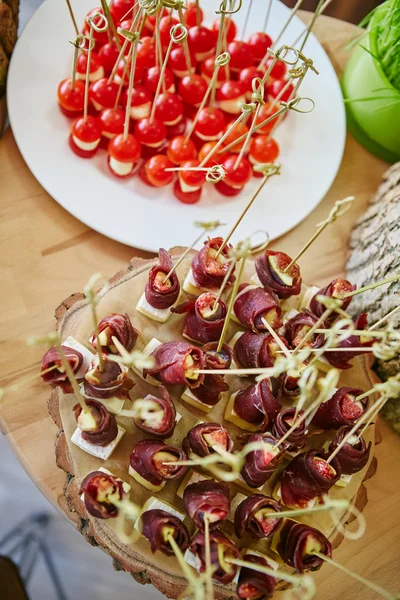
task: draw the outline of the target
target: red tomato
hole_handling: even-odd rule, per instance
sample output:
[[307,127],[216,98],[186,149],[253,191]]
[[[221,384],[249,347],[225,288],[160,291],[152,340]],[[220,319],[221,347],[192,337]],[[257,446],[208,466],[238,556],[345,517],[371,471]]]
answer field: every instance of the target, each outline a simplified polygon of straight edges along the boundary
[[184,14],[186,25],[189,27],[193,27],[202,23],[204,19],[204,14],[201,8],[194,2],[190,2],[187,6],[187,9]]
[[[226,32],[227,42],[230,43],[236,38],[237,30],[236,26],[234,22],[230,17],[225,17],[224,27]],[[212,25],[212,29],[214,36],[215,40],[217,41],[219,33],[220,25],[220,18],[217,18]]]
[[172,94],[168,93],[166,94],[160,94],[156,101],[156,107],[155,116],[159,119],[166,125],[173,125],[183,118],[183,103],[181,98],[176,94]]
[[[90,27],[87,22],[87,18],[91,16],[95,13],[100,13],[104,15],[103,9],[99,7],[98,8],[94,8],[88,12],[85,18],[83,31],[85,35],[89,36],[90,31]],[[104,44],[108,42],[108,35],[107,30],[101,32],[97,32],[94,28],[93,30],[93,39],[100,44]],[[99,16],[94,19],[94,24],[98,25],[103,26],[103,19]]]
[[118,134],[122,134],[124,127],[125,113],[122,109],[118,108],[109,108],[104,110],[100,113],[99,117],[102,127],[102,132],[103,136],[110,138],[114,137]]
[[[161,71],[160,67],[155,66],[150,68],[147,72],[144,77],[144,85],[151,93],[155,94],[158,84],[160,77]],[[166,68],[164,75],[165,87],[168,92],[174,92],[174,77],[172,73],[169,68]]]
[[92,84],[89,89],[89,98],[93,104],[94,108],[97,110],[101,110],[105,108],[110,108],[114,107],[118,94],[119,86],[113,81],[109,83],[107,78],[104,78]]
[[110,7],[110,12],[113,19],[116,24],[117,24],[125,19],[128,16],[130,16],[130,12],[127,16],[127,14],[133,7],[135,3],[135,0],[112,0]]
[[194,74],[191,81],[189,75],[185,76],[179,83],[179,93],[183,101],[191,105],[199,105],[202,101],[207,90],[207,85],[205,81],[201,76]]
[[242,189],[243,188],[234,188],[230,186],[225,183],[224,179],[223,179],[215,184],[215,188],[223,195],[228,197],[232,197],[236,196],[241,193]]
[[284,80],[275,80],[272,84],[268,86],[268,95],[274,99],[278,99],[281,101],[288,102],[292,96],[294,90],[294,86],[290,83]]
[[[89,77],[91,82],[96,81],[104,77],[104,69],[102,65],[98,55],[93,51],[91,56],[90,71],[90,75]],[[88,60],[88,53],[83,53],[78,57],[77,66],[77,77],[80,79],[85,80],[86,76]]]
[[[122,58],[118,65],[115,76],[115,80],[118,85],[120,84],[123,77],[123,86],[128,86],[130,77],[131,60],[126,62]],[[135,64],[134,80],[134,84],[138,84],[142,81],[144,73],[144,67],[139,64]]]
[[[172,49],[169,60],[169,66],[172,71],[177,77],[182,78],[189,73],[188,65],[187,65],[185,52],[182,44]],[[192,72],[196,71],[195,70],[196,59],[193,53],[189,51],[190,52],[192,68]]]
[[179,171],[179,179],[187,185],[191,187],[198,187],[204,185],[206,178],[206,172],[198,170],[191,170],[194,168],[198,167],[200,163],[198,160],[190,160],[182,163],[181,166],[182,169],[189,169],[185,170]]
[[181,202],[185,204],[194,204],[198,202],[201,198],[202,188],[199,189],[193,192],[183,192],[181,188],[179,178],[175,182],[173,189],[175,197]]
[[[209,83],[213,75],[215,67],[215,55],[207,58],[202,62],[200,67],[201,73],[205,80]],[[217,89],[221,87],[222,83],[228,80],[228,79],[225,67],[221,67],[218,71],[217,81],[216,85]]]
[[146,163],[145,168],[147,177],[149,181],[153,186],[157,187],[161,187],[165,186],[169,184],[173,181],[174,177],[174,172],[170,172],[165,170],[174,166],[167,156],[158,154],[154,156]]
[[225,119],[223,114],[220,110],[215,108],[211,109],[208,107],[203,109],[199,114],[195,129],[196,134],[202,139],[213,138],[217,139],[221,134],[225,126]]
[[108,148],[108,152],[111,157],[120,162],[136,162],[140,158],[141,146],[138,140],[132,134],[128,134],[127,138],[125,141],[123,134],[119,134],[110,141]]
[[170,33],[172,28],[176,25],[179,24],[179,20],[174,17],[168,16],[161,17],[159,29],[161,44],[166,49],[170,43],[171,37]]
[[115,43],[112,44],[108,43],[101,47],[98,53],[98,57],[105,71],[106,75],[110,75],[118,58],[119,54],[118,48]]
[[[147,118],[150,114],[151,109],[151,105],[153,98],[152,94],[142,85],[137,85],[132,89],[131,108],[131,118],[136,119]],[[128,90],[125,90],[122,95],[121,100],[122,105],[126,107],[127,102],[128,98]]]
[[137,121],[135,127],[135,134],[137,138],[142,144],[149,145],[153,147],[157,147],[161,145],[166,138],[166,128],[164,124],[158,119],[154,118],[152,123],[149,118],[144,118]]
[[[264,121],[272,116],[279,110],[279,106],[273,107],[270,103],[266,102],[265,104],[261,106],[256,121],[256,126],[264,122]],[[262,134],[266,134],[270,133],[276,123],[276,118],[275,118],[260,129],[256,132]]]
[[252,175],[252,170],[251,166],[249,162],[246,158],[242,158],[237,166],[236,165],[238,157],[235,155],[229,155],[223,160],[222,165],[226,172],[226,176],[223,180],[228,186],[236,188],[239,187],[243,187],[250,179]]
[[75,118],[83,113],[84,107],[85,83],[76,79],[74,89],[72,87],[72,79],[65,79],[59,83],[57,94],[59,106],[62,112],[69,118]]
[[280,150],[277,142],[272,138],[267,135],[260,135],[255,137],[252,141],[250,148],[250,156],[256,161],[261,164],[271,163],[275,162],[279,155]]
[[262,72],[258,70],[255,66],[251,66],[244,69],[240,72],[239,77],[239,81],[243,83],[245,87],[246,91],[252,93],[253,89],[253,80],[256,78],[262,78]]
[[[283,79],[286,73],[287,69],[286,65],[283,61],[279,60],[278,59],[272,68],[270,75],[271,80],[272,79]],[[271,63],[274,59],[272,57],[267,60],[266,66],[266,70],[269,68]]]
[[221,88],[217,91],[216,98],[220,105],[220,108],[226,112],[232,114],[238,114],[242,111],[239,102],[245,102],[246,100],[245,94],[247,93],[244,84],[240,81],[233,81],[231,80],[224,83]]
[[[95,117],[88,115],[86,120],[82,117],[78,118],[72,125],[69,141],[70,146],[74,153],[83,158],[90,158],[96,154],[100,142],[102,129],[100,121]],[[96,144],[94,148],[90,149],[84,149],[77,145],[75,139],[84,144]]]
[[252,50],[253,55],[255,60],[258,62],[262,60],[266,54],[268,49],[272,46],[272,40],[269,35],[263,32],[258,32],[251,35],[249,39],[248,43]]
[[185,115],[183,115],[181,119],[177,124],[173,125],[167,125],[167,139],[171,139],[177,136],[181,136],[182,135],[186,132],[187,126],[187,119]]
[[[216,141],[211,141],[209,142],[208,142],[202,146],[199,152],[199,162],[202,163],[205,158],[206,158],[215,147],[217,143]],[[207,162],[204,166],[207,167],[213,166],[213,165],[217,164],[216,159],[216,155],[213,155]]]
[[[229,131],[228,135],[223,143],[226,147],[243,135],[248,134],[249,127],[242,122],[236,125],[234,129],[231,129],[232,123],[228,124],[225,128],[224,134]],[[231,152],[236,153],[240,152],[246,140],[242,140],[244,141],[238,143],[229,150]]]
[[190,49],[193,51],[198,61],[202,61],[214,51],[215,43],[215,39],[213,34],[211,30],[206,27],[197,25],[189,29],[188,36],[188,41]]
[[153,38],[145,36],[141,40],[142,43],[138,45],[137,54],[137,60],[136,65],[140,65],[145,69],[150,69],[156,65],[156,59],[155,42]]
[[249,44],[245,42],[236,40],[228,44],[228,51],[231,57],[229,65],[232,71],[238,72],[245,68],[252,66],[254,62],[254,58],[253,54],[252,49]]
[[177,136],[170,140],[167,151],[167,155],[171,162],[178,165],[185,161],[196,160],[197,156],[197,151],[195,146],[192,140],[188,139],[188,140],[183,136]]

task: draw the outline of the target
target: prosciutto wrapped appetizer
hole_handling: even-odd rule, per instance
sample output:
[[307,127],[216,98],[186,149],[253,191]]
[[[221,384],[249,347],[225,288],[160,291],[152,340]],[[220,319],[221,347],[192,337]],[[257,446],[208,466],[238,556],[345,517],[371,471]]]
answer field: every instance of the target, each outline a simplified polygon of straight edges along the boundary
[[[209,406],[215,406],[220,400],[223,393],[228,391],[229,387],[225,380],[223,375],[211,374],[205,374],[204,379],[202,384],[192,392],[198,400]],[[202,347],[206,364],[206,369],[228,369],[232,361],[232,349],[224,343],[219,354],[217,351],[218,342],[211,342]]]
[[[336,456],[336,458],[340,464],[341,468],[343,474],[350,475],[354,474],[360,471],[365,467],[369,460],[372,443],[369,442],[368,447],[362,435],[358,440],[356,431],[355,436],[351,436],[346,444],[344,444]],[[329,453],[332,453],[348,433],[352,427],[350,426],[342,426],[337,432],[334,438],[329,445]]]
[[[287,322],[284,329],[284,336],[291,348],[296,348],[301,342],[318,320],[318,318],[309,311],[304,309],[288,321]],[[304,345],[304,347],[319,348],[324,343],[324,335],[313,333],[307,340]]]
[[[343,370],[348,369],[352,366],[349,361],[363,353],[362,351],[351,350],[354,348],[366,348],[372,346],[375,341],[369,337],[362,338],[364,337],[357,335],[352,335],[338,344],[338,348],[344,348],[348,349],[348,352],[340,352],[330,351],[325,353],[324,356],[332,366]],[[357,330],[363,330],[367,328],[368,324],[368,318],[367,313],[361,313],[354,321],[354,328]]]
[[187,468],[186,466],[170,465],[168,463],[187,459],[185,452],[179,448],[167,445],[164,442],[155,440],[142,440],[135,445],[130,456],[130,468],[143,479],[149,482],[154,486],[160,486],[164,481],[177,479],[183,475]]
[[[191,267],[194,280],[198,287],[208,288],[212,290],[217,290],[221,285],[229,269],[229,255],[232,245],[225,245],[223,250],[220,255],[216,258],[217,253],[224,240],[221,236],[216,238],[208,239],[204,244],[203,248],[193,258]],[[227,284],[232,284],[235,278],[232,274]]]
[[361,395],[364,391],[358,388],[342,387],[336,391],[334,395],[328,400],[320,405],[312,421],[313,424],[325,430],[330,429],[337,429],[344,425],[351,426],[361,417],[366,410],[368,405],[368,398],[364,398],[360,400],[356,400],[357,396]]
[[242,326],[251,330],[256,333],[267,329],[262,320],[264,319],[275,330],[279,329],[282,325],[282,321],[281,317],[282,313],[277,297],[272,290],[268,290],[255,286],[244,283],[239,288],[239,292],[235,300],[233,310],[236,317]]
[[95,471],[87,475],[83,480],[80,487],[79,495],[84,495],[84,500],[85,506],[89,514],[96,518],[104,519],[117,518],[119,510],[110,500],[110,498],[120,502],[125,494],[123,487],[123,481],[119,478],[99,471]]
[[[213,579],[224,585],[231,583],[237,574],[238,567],[234,565],[224,562],[220,564],[221,554],[223,559],[233,558],[240,559],[240,552],[229,538],[225,536],[219,529],[210,531],[211,564],[216,568],[213,575]],[[190,545],[190,551],[200,559],[201,563],[200,572],[204,572],[206,567],[205,560],[206,551],[205,548],[205,534],[199,531],[193,538]]]
[[[280,411],[276,418],[272,428],[273,435],[279,439],[285,435],[289,429],[293,426],[295,418],[296,408],[294,407],[290,407]],[[306,423],[303,421],[289,436],[286,441],[289,445],[287,449],[289,451],[294,451],[304,447],[308,434]],[[304,411],[300,410],[297,415],[301,417]]]
[[189,545],[189,533],[183,522],[177,517],[163,510],[157,509],[154,509],[145,511],[141,516],[141,529],[142,533],[150,543],[152,553],[160,551],[168,556],[175,555],[168,540],[168,534],[171,534],[183,553],[185,552]]
[[[112,313],[101,320],[98,325],[99,341],[103,352],[106,353],[119,354],[119,353],[112,340],[113,337],[117,338],[124,348],[129,352],[133,349],[140,333],[133,327],[128,314],[122,315],[123,314]],[[97,350],[97,342],[95,334],[92,334],[90,341],[91,345]]]
[[152,354],[155,360],[155,366],[150,369],[145,369],[143,372],[145,379],[147,374],[151,375],[161,382],[165,385],[186,385],[192,389],[200,386],[204,380],[204,374],[198,374],[194,371],[205,369],[205,359],[202,350],[186,342],[168,342],[160,344]]
[[306,368],[307,364],[303,363],[300,367],[294,371],[289,371],[281,375],[280,380],[281,392],[282,396],[293,398],[299,396],[300,392],[299,383],[298,383],[302,373],[303,368]]
[[153,395],[146,396],[146,400],[154,403],[154,415],[151,413],[148,419],[142,418],[135,418],[135,425],[141,430],[151,434],[155,437],[165,439],[172,436],[176,425],[176,411],[175,406],[169,395],[167,389],[163,386],[159,386],[161,398]]
[[246,390],[241,390],[236,394],[234,402],[234,409],[236,413],[241,419],[257,426],[264,432],[270,426],[278,414],[281,408],[281,404],[275,398],[271,390],[271,385],[269,379],[262,379],[262,380],[250,386]]
[[316,551],[330,558],[332,555],[332,546],[328,539],[318,530],[310,526],[287,519],[284,524],[280,532],[280,539],[277,546],[277,550],[283,561],[290,566],[296,569],[297,572],[302,573],[309,570],[314,571],[319,569],[322,565],[324,561],[315,555]]
[[[242,567],[239,576],[236,591],[237,595],[240,600],[267,600],[272,597],[272,595],[277,584],[276,578],[256,571],[248,567]],[[271,567],[266,558],[252,554],[246,554],[243,558],[244,561],[258,565],[271,568]]]
[[224,325],[227,309],[225,302],[219,300],[217,306],[215,302],[216,296],[210,292],[205,292],[197,298],[181,304],[171,310],[178,314],[186,313],[183,330],[183,334],[189,338],[203,344],[219,340]]
[[281,497],[284,504],[290,508],[306,508],[312,500],[321,498],[323,494],[327,494],[336,482],[340,479],[341,473],[340,463],[335,457],[330,464],[327,463],[323,452],[318,450],[310,450],[310,451],[300,454],[293,458],[283,472],[281,478]]
[[228,452],[232,450],[234,444],[227,429],[223,426],[217,423],[201,423],[192,428],[182,442],[182,446],[188,456],[192,452],[198,456],[203,457],[211,454],[215,452],[220,448]]
[[[342,298],[350,292],[355,290],[356,286],[351,284],[349,281],[339,278],[334,280],[329,284],[320,290],[312,297],[310,304],[310,311],[319,318],[322,316],[326,309],[316,298],[320,295],[332,298],[343,299],[342,309],[346,310],[352,300],[352,296],[345,299]],[[331,323],[335,320],[337,315],[333,312],[326,320],[327,323]]]
[[[44,371],[54,366],[57,366],[57,368],[41,376],[43,381],[55,387],[59,387],[66,393],[72,393],[72,388],[67,375],[64,371],[58,351],[56,347],[51,347],[45,354],[42,359],[41,370]],[[67,346],[62,345],[63,352],[70,365],[73,372],[76,375],[79,371],[83,363],[83,357],[80,352]]]
[[269,538],[278,530],[282,523],[282,518],[271,518],[269,515],[274,512],[280,512],[281,508],[280,503],[270,497],[259,494],[255,494],[242,501],[236,509],[234,521],[235,527],[235,532],[238,538],[242,538],[246,532],[257,538]]
[[224,520],[228,517],[230,509],[230,497],[229,488],[225,484],[206,480],[191,484],[187,486],[184,492],[183,497],[185,508],[188,515],[194,522],[196,526],[200,531],[204,531],[204,521],[206,517],[209,521],[210,529],[214,529]]
[[[244,332],[239,338],[234,345],[233,353],[234,359],[239,368],[257,368],[270,367],[274,365],[277,351],[281,349],[271,334],[263,333]],[[279,335],[284,345],[288,346],[287,341]]]
[[73,408],[78,427],[81,431],[81,435],[84,440],[89,443],[98,446],[107,446],[118,436],[118,428],[115,415],[111,414],[103,404],[95,400],[87,400],[86,403],[89,409],[85,414],[80,404],[76,404]]
[[84,392],[89,397],[103,399],[107,399],[115,397],[123,399],[129,398],[129,392],[135,385],[134,381],[128,377],[128,368],[108,359],[106,354],[103,358],[103,370],[100,371],[98,355],[96,353],[93,358],[89,369],[85,375],[84,382]]
[[274,449],[275,445],[279,440],[270,433],[256,433],[248,437],[247,443],[258,442],[264,442],[265,448],[253,451],[248,453],[245,459],[245,464],[241,474],[248,486],[253,488],[257,488],[265,484],[271,476],[281,461],[286,448],[286,444],[282,444],[279,448]]
[[295,263],[286,272],[285,270],[291,262],[291,258],[287,254],[270,250],[266,250],[262,255],[258,257],[255,263],[255,268],[258,276],[263,286],[273,290],[282,300],[300,294],[302,282],[299,266]]
[[145,288],[145,297],[148,304],[157,309],[166,309],[172,307],[179,298],[180,290],[180,286],[178,277],[175,271],[172,272],[168,279],[164,281],[166,276],[174,266],[171,257],[165,249],[160,248],[159,253],[159,264],[153,267],[149,273],[149,278]]

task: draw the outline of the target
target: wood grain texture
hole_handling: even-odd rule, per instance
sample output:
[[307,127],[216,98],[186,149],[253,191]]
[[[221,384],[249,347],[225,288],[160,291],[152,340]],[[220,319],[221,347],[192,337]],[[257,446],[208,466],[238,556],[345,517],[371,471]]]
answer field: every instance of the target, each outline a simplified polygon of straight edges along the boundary
[[[125,267],[132,255],[148,257],[147,253],[124,246],[93,231],[72,217],[48,195],[30,173],[15,144],[11,131],[7,130],[0,143],[0,275],[4,292],[0,295],[0,387],[37,370],[41,355],[41,349],[25,347],[27,336],[54,330],[53,309],[73,291],[81,289],[92,274],[100,269],[106,277]],[[357,198],[356,207],[342,220],[335,223],[311,249],[301,263],[304,280],[322,284],[344,273],[348,241],[353,224],[366,209],[370,196],[375,193],[387,164],[370,155],[348,135],[343,165],[332,188],[316,210],[293,231],[276,241],[273,246],[294,254],[308,238],[315,225],[325,217],[334,200],[353,193]],[[398,516],[400,493],[398,458],[400,451],[400,439],[383,423],[383,443],[376,449],[380,468],[368,488],[369,502],[365,512],[368,526],[366,535],[359,541],[341,545],[335,553],[336,559],[394,591],[399,589],[398,552],[400,545],[400,527]],[[54,440],[58,429],[49,415],[45,403],[36,401],[42,385],[38,382],[22,386],[19,394],[7,396],[1,408],[0,426],[26,470],[48,499],[63,512],[66,508],[63,491],[65,476],[56,466],[54,460]],[[319,600],[375,600],[376,596],[328,566],[315,575]],[[338,73],[342,72],[347,56],[342,47],[354,30],[349,24],[323,17],[315,28]]]

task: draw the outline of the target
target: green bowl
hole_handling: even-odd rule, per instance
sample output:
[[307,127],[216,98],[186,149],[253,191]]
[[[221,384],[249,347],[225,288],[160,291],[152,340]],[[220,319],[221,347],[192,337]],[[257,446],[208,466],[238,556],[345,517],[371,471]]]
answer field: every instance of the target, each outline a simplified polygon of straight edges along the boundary
[[[377,34],[376,27],[382,16],[382,11],[377,11],[371,20],[367,35],[365,35],[348,62],[341,81],[343,96],[347,100],[346,105],[347,122],[348,128],[357,140],[372,153],[387,161],[394,162],[400,161],[400,92],[390,83],[382,69],[379,61],[370,54],[377,55],[376,38]],[[370,100],[356,100],[364,98],[374,98]]]

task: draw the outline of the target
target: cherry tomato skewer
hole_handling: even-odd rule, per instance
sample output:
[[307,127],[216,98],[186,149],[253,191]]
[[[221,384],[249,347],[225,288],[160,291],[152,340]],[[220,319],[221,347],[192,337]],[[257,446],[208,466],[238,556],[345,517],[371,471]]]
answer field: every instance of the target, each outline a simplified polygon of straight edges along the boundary
[[86,87],[84,82],[77,80],[77,65],[79,54],[79,50],[83,48],[81,44],[84,39],[80,33],[76,39],[74,45],[74,53],[72,73],[72,78],[61,81],[58,87],[57,94],[58,103],[61,111],[69,118],[75,118],[83,113],[85,100],[85,91]]
[[167,156],[160,154],[152,157],[145,165],[145,170],[148,181],[155,187],[163,187],[170,184],[174,178],[174,173],[167,170],[173,167],[173,163],[169,159]]
[[197,151],[195,145],[192,140],[188,139],[183,136],[178,136],[170,140],[167,151],[167,155],[170,161],[175,165],[179,165],[184,162],[190,160],[197,160]]
[[[90,68],[89,73],[89,79],[90,83],[97,81],[100,79],[104,78],[105,72],[98,55],[96,53],[92,52]],[[84,52],[78,57],[77,65],[76,78],[82,80],[86,80],[86,76],[88,57]]]

